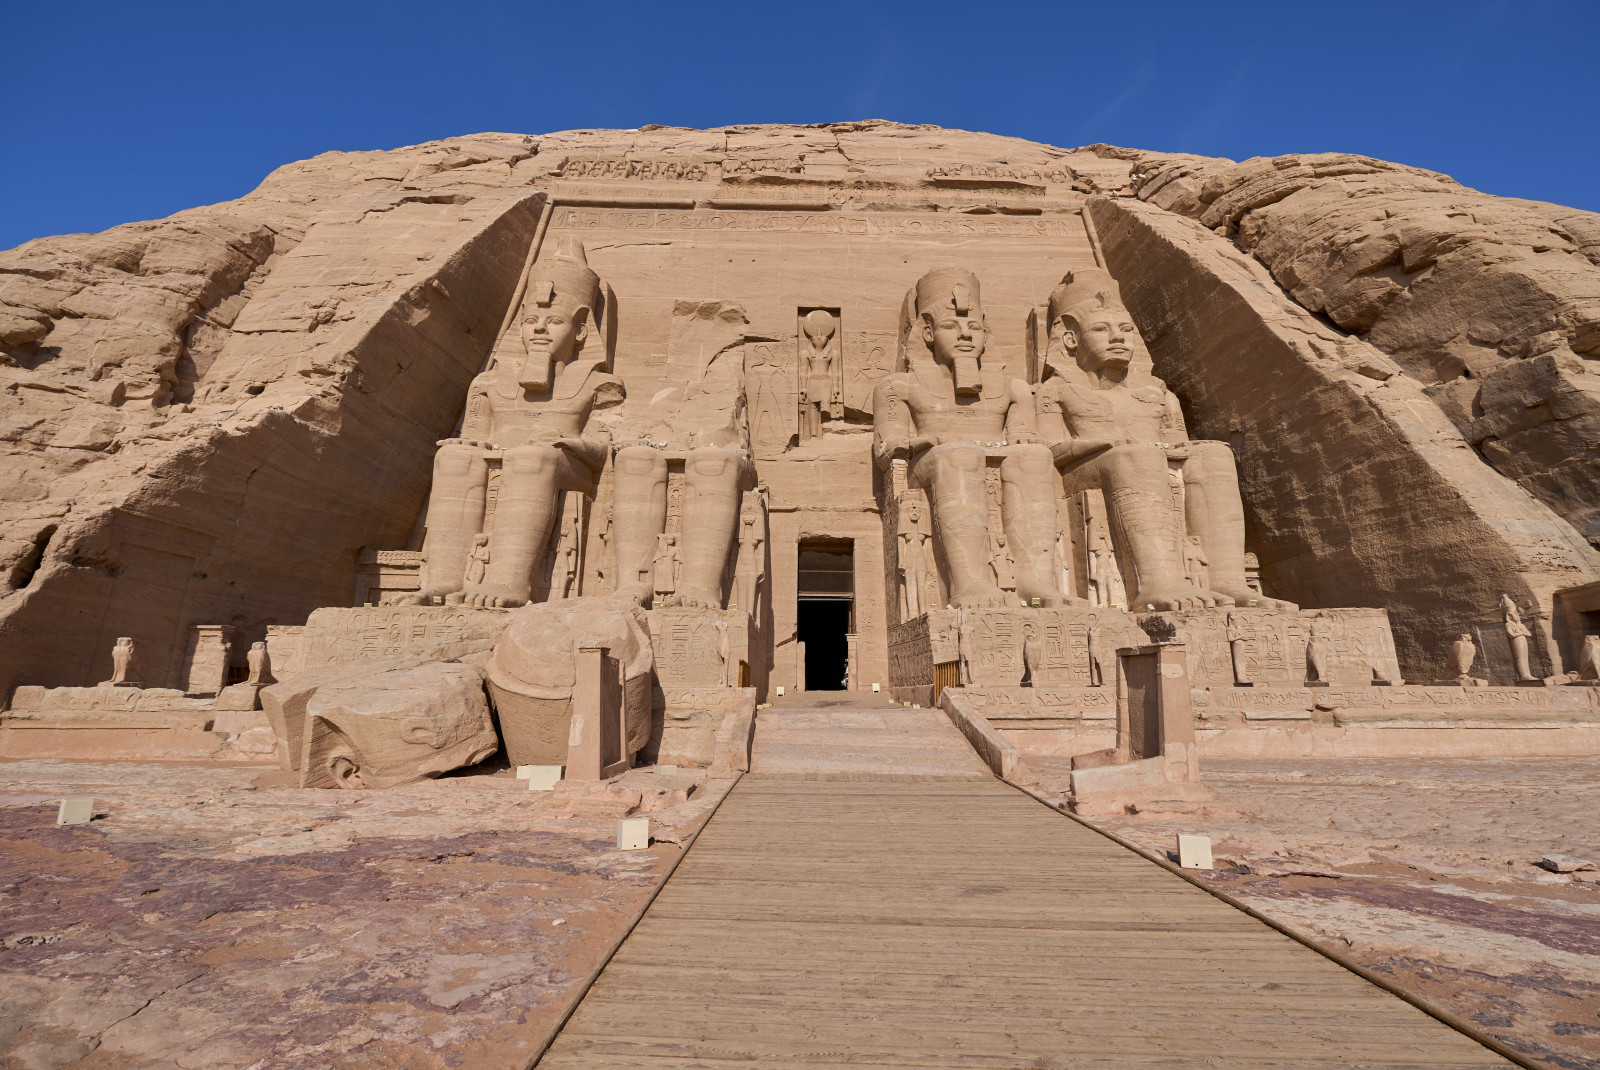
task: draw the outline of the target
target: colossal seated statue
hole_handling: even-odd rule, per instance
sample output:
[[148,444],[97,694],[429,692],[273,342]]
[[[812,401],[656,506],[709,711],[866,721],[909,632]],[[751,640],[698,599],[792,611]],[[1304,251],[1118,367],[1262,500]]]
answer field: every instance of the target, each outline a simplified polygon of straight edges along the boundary
[[[982,361],[987,335],[978,282],[970,272],[944,267],[925,274],[907,295],[901,318],[903,370],[881,379],[874,391],[874,457],[881,470],[905,458],[909,483],[928,492],[936,547],[946,567],[950,604],[959,607],[1003,607],[1038,599],[1042,607],[1078,602],[1060,589],[1053,556],[1058,524],[1051,450],[1039,443],[1035,428],[1034,399],[1027,384]],[[1003,525],[1015,566],[1016,594],[1005,592],[994,582],[990,564],[986,470],[991,459],[999,459]]]
[[[582,243],[567,237],[553,255],[536,260],[518,315],[522,361],[497,361],[472,382],[461,437],[439,442],[427,515],[422,587],[410,600],[426,602],[439,595],[448,602],[482,606],[516,606],[530,601],[536,572],[556,522],[563,490],[593,496],[597,475],[606,462],[610,441],[590,428],[592,413],[623,401],[623,384],[609,372],[614,335],[614,298],[588,265]],[[482,541],[491,463],[498,461],[501,474],[491,533]]]
[[[1251,603],[1270,609],[1293,610],[1294,605],[1264,597],[1248,587],[1245,577],[1244,518],[1232,451],[1224,442],[1189,441],[1177,399],[1153,373],[1150,357],[1122,300],[1117,282],[1103,269],[1085,269],[1068,274],[1050,296],[1048,310],[1051,337],[1044,379],[1037,392],[1039,434],[1049,443],[1069,493],[1095,488],[1103,492],[1118,546],[1127,555],[1123,562],[1130,609],[1183,610]],[[1207,587],[1200,587],[1185,578],[1187,536],[1197,537],[1206,563]],[[1178,513],[1169,479],[1169,467],[1181,466],[1183,510]]]

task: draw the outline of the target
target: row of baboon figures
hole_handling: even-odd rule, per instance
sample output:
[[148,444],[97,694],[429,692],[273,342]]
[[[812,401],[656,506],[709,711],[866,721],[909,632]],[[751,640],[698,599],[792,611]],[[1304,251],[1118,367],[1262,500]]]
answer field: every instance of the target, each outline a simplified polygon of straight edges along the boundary
[[[1050,340],[1042,382],[1035,388],[983,359],[988,332],[977,278],[958,267],[923,274],[907,294],[901,313],[899,370],[879,379],[873,394],[874,456],[879,467],[924,493],[948,605],[963,607],[1083,604],[1062,582],[1057,471],[1068,494],[1101,491],[1130,609],[1178,610],[1242,604],[1294,608],[1262,596],[1246,583],[1243,513],[1232,454],[1226,443],[1189,441],[1176,399],[1152,373],[1149,357],[1111,276],[1098,268],[1069,273],[1049,297]],[[594,417],[624,401],[625,386],[610,370],[616,334],[616,298],[588,265],[582,244],[571,238],[535,262],[519,305],[520,356],[493,362],[472,384],[466,435],[439,443],[426,522],[423,583],[414,598],[497,607],[529,602],[567,491],[592,496],[608,460],[614,477],[608,528],[616,594],[646,605],[668,592],[669,604],[725,608],[728,564],[745,495],[757,486],[753,459],[740,441],[708,446],[691,426],[675,430],[691,447],[613,438]],[[678,573],[666,593],[653,576],[667,526],[668,468],[683,464],[681,526],[671,552]],[[1000,526],[1015,589],[1006,590],[992,569],[989,469],[998,469]],[[500,468],[492,529],[484,535],[490,469]],[[825,326],[817,316],[811,344],[826,349]],[[1175,510],[1171,479],[1182,479],[1181,510]],[[814,392],[821,394],[828,372],[817,368]],[[1199,583],[1192,563],[1201,556],[1207,564]]]

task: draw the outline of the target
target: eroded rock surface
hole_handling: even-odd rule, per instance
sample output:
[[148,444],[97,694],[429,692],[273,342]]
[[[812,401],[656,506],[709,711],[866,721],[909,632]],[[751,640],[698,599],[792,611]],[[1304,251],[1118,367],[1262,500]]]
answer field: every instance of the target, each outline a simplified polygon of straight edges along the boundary
[[1304,307],[1383,351],[1417,381],[1493,464],[1576,526],[1592,542],[1600,543],[1600,498],[1595,475],[1600,389],[1588,360],[1600,359],[1600,215],[1563,206],[1484,195],[1434,172],[1340,152],[1233,161],[1200,157],[1133,154],[1139,199],[1185,216],[1231,239],[1269,269],[1274,280]]
[[1171,852],[1178,832],[1210,835],[1216,869],[1200,875],[1220,890],[1462,1018],[1542,1064],[1562,1068],[1600,1068],[1600,876],[1591,870],[1554,874],[1537,865],[1544,854],[1566,853],[1594,860],[1600,847],[1586,808],[1600,772],[1595,759],[1331,760],[1284,759],[1203,762],[1217,801],[1187,814],[1153,812],[1091,819],[1154,852]]
[[[728,785],[638,772],[602,792],[531,793],[507,772],[414,783],[379,792],[331,792],[267,786],[261,768],[205,769],[183,764],[0,762],[0,889],[7,905],[0,926],[0,1062],[20,1067],[115,1066],[494,1068],[519,1065],[553,1032],[584,979],[624,931]],[[646,851],[616,851],[616,818],[648,812],[656,844]],[[99,817],[89,825],[57,828],[54,799],[62,795],[95,795]]]

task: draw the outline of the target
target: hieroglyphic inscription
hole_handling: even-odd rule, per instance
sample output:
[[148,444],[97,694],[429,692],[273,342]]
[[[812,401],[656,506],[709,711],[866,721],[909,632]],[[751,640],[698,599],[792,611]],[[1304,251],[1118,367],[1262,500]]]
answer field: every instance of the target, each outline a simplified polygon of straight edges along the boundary
[[507,618],[507,610],[442,606],[401,606],[364,608],[324,608],[313,611],[302,634],[305,669],[373,659],[406,657],[457,658],[491,649]]
[[750,210],[691,210],[572,208],[555,209],[551,227],[567,230],[633,230],[815,233],[886,237],[925,235],[969,236],[984,235],[1083,240],[1083,228],[1077,218],[1009,217],[978,217],[940,218],[919,214],[819,212],[781,212]]
[[1382,610],[1352,609],[1310,610],[1284,613],[1263,609],[1223,608],[1179,613],[1141,614],[1139,620],[1168,621],[1175,629],[1177,641],[1185,645],[1191,682],[1200,687],[1227,687],[1235,683],[1228,623],[1231,616],[1234,630],[1244,648],[1247,682],[1259,686],[1295,686],[1306,680],[1305,650],[1313,619],[1321,618],[1329,624],[1333,683],[1349,686],[1368,684],[1374,679],[1372,669],[1375,664],[1385,680],[1398,681],[1399,673],[1387,616]]
[[789,174],[801,174],[804,168],[803,161],[797,157],[761,157],[755,158],[727,157],[722,160],[722,174],[724,178],[732,175],[772,173]]
[[556,168],[555,177],[570,178],[643,180],[673,180],[702,181],[716,170],[716,164],[699,161],[676,159],[640,159],[609,157],[568,157]]
[[1041,168],[1019,165],[962,162],[956,163],[935,165],[925,170],[925,177],[932,179],[999,180],[1069,184],[1073,181],[1074,175],[1070,168],[1063,165]]
[[648,611],[656,675],[662,689],[715,688],[723,683],[723,667],[721,653],[721,636],[716,624],[720,619],[726,627],[729,657],[735,662],[748,659],[747,614],[737,611],[722,611],[693,608],[670,607]]
[[930,615],[923,615],[911,619],[891,629],[889,648],[889,682],[891,687],[905,687],[932,684],[934,659],[930,644],[929,628]]
[[[907,676],[890,676],[894,686],[912,686],[931,683],[931,664],[939,662],[937,634],[949,636],[943,645],[947,660],[954,658],[959,627],[971,629],[973,685],[983,687],[1010,687],[1020,684],[1023,673],[1021,645],[1030,627],[1040,636],[1044,654],[1033,684],[1045,690],[1063,687],[1090,689],[1088,635],[1090,627],[1099,626],[1102,648],[1109,652],[1120,646],[1147,644],[1148,639],[1129,617],[1116,610],[1018,608],[1011,609],[935,610],[891,629],[892,670],[897,647],[906,644],[899,664]],[[926,644],[928,654],[914,653],[918,643]],[[928,676],[918,677],[909,674],[926,671]]]

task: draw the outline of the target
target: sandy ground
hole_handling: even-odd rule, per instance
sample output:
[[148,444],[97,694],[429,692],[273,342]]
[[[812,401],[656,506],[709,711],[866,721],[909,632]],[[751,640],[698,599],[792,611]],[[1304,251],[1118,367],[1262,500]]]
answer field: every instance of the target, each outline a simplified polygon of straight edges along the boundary
[[1210,834],[1217,867],[1204,878],[1268,915],[1446,1008],[1512,1047],[1552,1067],[1600,1070],[1600,870],[1558,876],[1535,865],[1544,854],[1560,853],[1600,862],[1600,759],[1416,760],[1220,760],[1204,763],[1203,776],[1216,792],[1216,802],[1190,814],[1145,813],[1089,820],[1153,851],[1175,851],[1177,832]]
[[[316,791],[271,786],[281,775],[263,767],[24,761],[0,763],[0,1065],[9,1070],[146,1067],[227,1068],[515,1067],[522,1065],[564,1013],[568,1000],[632,920],[729,786],[635,771],[602,794],[531,793],[508,773],[460,776],[377,792]],[[616,850],[616,817],[631,810],[650,813],[656,844],[641,853]],[[98,818],[88,825],[56,827],[57,801],[64,795],[94,796]]]

